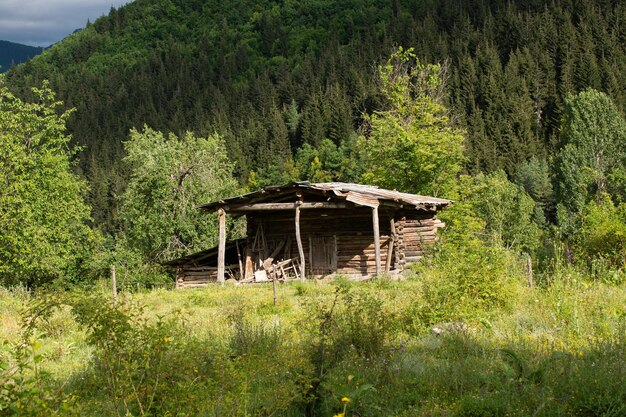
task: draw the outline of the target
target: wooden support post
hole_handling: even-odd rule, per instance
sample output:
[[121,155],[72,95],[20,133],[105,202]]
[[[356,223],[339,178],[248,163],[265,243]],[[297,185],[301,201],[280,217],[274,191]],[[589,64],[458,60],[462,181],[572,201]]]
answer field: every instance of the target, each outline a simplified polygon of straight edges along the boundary
[[380,239],[379,221],[378,214],[378,207],[373,207],[372,210],[373,227],[374,237],[375,252],[376,272],[377,276],[381,274],[381,262]]
[[225,212],[222,208],[218,208],[219,229],[218,260],[217,282],[224,283],[225,279],[225,255],[226,233],[226,223]]
[[395,223],[393,217],[391,217],[390,220],[390,232],[388,245],[386,263],[385,268],[385,272],[389,273],[391,268],[391,261],[393,253],[394,246],[395,240]]
[[117,293],[116,274],[116,269],[115,265],[112,265],[111,268],[112,291],[113,295],[113,304],[116,305],[117,303]]
[[301,238],[300,225],[300,207],[301,201],[296,202],[295,215],[295,228],[296,240],[298,248],[300,260],[300,279],[305,281],[305,260],[304,251]]
[[243,279],[244,277],[245,272],[243,266],[242,258],[240,249],[238,243],[237,239],[235,242],[236,244],[237,253],[239,268],[239,279]]
[[250,248],[250,244],[248,243],[246,247],[245,269],[244,279],[248,279],[253,277],[254,275],[254,268],[251,249]]
[[274,270],[274,273],[272,275],[273,296],[273,303],[275,307],[277,304],[277,298],[276,279],[276,273]]

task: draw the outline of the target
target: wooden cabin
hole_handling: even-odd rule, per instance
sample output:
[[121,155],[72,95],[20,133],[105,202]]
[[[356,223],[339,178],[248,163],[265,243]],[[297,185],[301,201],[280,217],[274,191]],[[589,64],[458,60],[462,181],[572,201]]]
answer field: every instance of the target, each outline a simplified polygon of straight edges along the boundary
[[[215,248],[169,262],[176,270],[177,287],[201,286],[210,281],[222,282],[227,278],[243,282],[262,282],[270,280],[292,280],[341,274],[353,279],[365,279],[385,273],[396,274],[404,270],[407,265],[420,259],[426,246],[435,241],[437,229],[444,225],[436,217],[437,212],[452,203],[448,200],[381,189],[377,187],[347,183],[319,183],[298,182],[280,186],[274,186],[244,195],[202,205],[198,208],[210,212],[217,212],[219,219],[219,245]],[[228,242],[226,238],[226,216],[246,216],[248,237]]]

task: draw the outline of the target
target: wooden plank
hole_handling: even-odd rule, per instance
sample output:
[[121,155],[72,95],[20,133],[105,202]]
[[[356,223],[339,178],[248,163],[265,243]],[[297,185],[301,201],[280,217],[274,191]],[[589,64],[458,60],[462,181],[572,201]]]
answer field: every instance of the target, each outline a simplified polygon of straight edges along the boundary
[[249,279],[253,277],[254,272],[254,268],[251,250],[249,246],[246,247],[246,251],[245,270],[244,279]]
[[219,232],[218,255],[218,264],[217,281],[224,284],[225,278],[225,255],[226,233],[226,224],[225,211],[221,208],[218,209],[219,227]]
[[409,263],[411,263],[419,261],[421,258],[422,260],[422,256],[410,256],[412,257],[407,256],[406,258],[406,262]]
[[300,206],[302,203],[302,201],[297,201],[295,208],[295,226],[296,240],[298,248],[300,259],[300,265],[301,269],[300,276],[303,281],[306,275],[305,274],[305,264],[304,251],[301,238],[300,225]]
[[[294,202],[294,203],[289,202],[287,203],[263,203],[236,205],[224,206],[225,210],[229,212],[243,212],[266,211],[294,210],[298,204]],[[355,207],[351,204],[339,202],[301,202],[299,206],[302,209],[347,209],[345,208]]]
[[217,271],[217,267],[205,266],[198,267],[184,266],[185,267],[180,267],[181,271],[191,271],[204,272],[209,271],[209,272],[213,271]]
[[243,265],[241,252],[239,247],[238,240],[235,241],[236,245],[237,253],[239,268],[239,279],[243,278],[245,270],[244,271]]
[[376,273],[378,276],[381,272],[381,264],[380,241],[380,234],[378,212],[378,207],[373,207],[372,210],[373,229],[374,235],[374,243],[376,251],[375,255],[376,257]]
[[389,239],[387,244],[388,248],[387,249],[387,253],[385,265],[385,270],[388,274],[389,273],[391,268],[391,260],[394,248],[395,232],[394,234],[395,228],[395,223],[393,217],[390,217],[390,225],[391,235]]
[[[375,254],[340,254],[337,258],[338,262],[357,261],[372,261],[374,264],[376,259]],[[382,257],[386,259],[385,255]]]

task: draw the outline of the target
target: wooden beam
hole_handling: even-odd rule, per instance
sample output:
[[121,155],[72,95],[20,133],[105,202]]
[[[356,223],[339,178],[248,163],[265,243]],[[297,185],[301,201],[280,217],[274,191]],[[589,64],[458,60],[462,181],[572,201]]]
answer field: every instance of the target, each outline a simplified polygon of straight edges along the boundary
[[296,240],[298,248],[300,260],[301,276],[301,280],[305,280],[305,260],[303,247],[301,238],[300,225],[300,207],[303,203],[299,200],[295,205],[295,228]]
[[226,233],[226,218],[224,209],[220,208],[218,209],[219,229],[218,259],[218,264],[217,281],[224,284],[225,278],[225,255]]
[[[243,212],[266,211],[294,210],[298,204],[294,202],[288,202],[284,203],[261,203],[224,206],[224,210],[228,212]],[[343,209],[352,207],[355,205],[341,202],[300,202],[299,207],[301,209]]]
[[380,239],[379,221],[378,214],[378,207],[373,207],[372,210],[373,229],[374,235],[375,254],[376,266],[376,274],[379,275],[381,274],[381,262]]

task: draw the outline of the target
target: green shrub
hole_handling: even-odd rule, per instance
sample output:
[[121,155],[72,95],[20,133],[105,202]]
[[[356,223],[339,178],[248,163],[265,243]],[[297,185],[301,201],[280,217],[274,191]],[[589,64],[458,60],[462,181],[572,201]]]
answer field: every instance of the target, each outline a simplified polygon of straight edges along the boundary
[[590,202],[583,211],[581,226],[576,235],[576,248],[586,262],[591,263],[598,259],[602,259],[613,268],[621,268],[625,267],[626,247],[626,205],[621,205],[616,207],[608,196],[604,195],[599,201]]
[[420,295],[415,304],[406,311],[405,319],[411,329],[418,331],[439,322],[462,321],[475,319],[488,311],[510,305],[514,295],[515,281],[521,274],[521,269],[514,255],[504,248],[477,245],[467,248],[451,246],[445,247],[432,258],[414,267],[416,274],[413,279],[420,283]]

